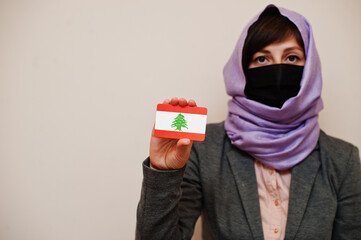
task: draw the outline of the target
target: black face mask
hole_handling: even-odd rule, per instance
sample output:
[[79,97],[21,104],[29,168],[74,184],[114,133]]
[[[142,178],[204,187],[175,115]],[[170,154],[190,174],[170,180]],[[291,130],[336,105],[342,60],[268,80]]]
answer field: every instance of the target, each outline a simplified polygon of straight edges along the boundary
[[265,66],[247,69],[246,74],[246,79],[245,94],[248,98],[264,104],[270,106],[274,107],[281,108],[285,101],[292,97],[296,96],[300,89],[300,83],[302,78],[303,70],[303,66],[294,65],[288,64],[274,64]]

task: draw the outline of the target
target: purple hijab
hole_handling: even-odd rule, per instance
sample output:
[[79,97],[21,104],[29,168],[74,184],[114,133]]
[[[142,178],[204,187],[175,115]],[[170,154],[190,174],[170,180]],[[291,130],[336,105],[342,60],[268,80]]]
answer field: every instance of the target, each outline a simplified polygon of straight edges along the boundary
[[225,122],[225,130],[233,145],[244,151],[245,151],[264,164],[279,170],[289,169],[302,161],[310,154],[317,144],[320,130],[318,122],[318,113],[323,109],[323,103],[321,97],[322,81],[320,61],[315,45],[312,32],[311,27],[307,20],[299,14],[282,8],[278,8],[281,14],[285,16],[297,26],[301,34],[304,43],[306,58],[300,89],[298,95],[287,100],[284,104],[281,109],[265,105],[249,99],[245,96],[244,91],[246,81],[242,66],[242,50],[248,29],[259,17],[260,13],[245,27],[238,41],[234,51],[230,59],[225,66],[223,72],[227,94],[233,97],[228,103],[229,113]]

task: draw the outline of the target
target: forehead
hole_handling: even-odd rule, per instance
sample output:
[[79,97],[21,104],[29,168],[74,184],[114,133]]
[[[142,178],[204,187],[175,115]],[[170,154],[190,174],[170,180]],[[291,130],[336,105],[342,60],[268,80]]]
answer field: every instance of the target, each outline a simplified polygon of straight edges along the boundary
[[285,16],[296,25],[301,35],[304,45],[305,52],[307,53],[306,49],[308,49],[309,45],[310,37],[309,39],[309,34],[312,33],[311,27],[309,23],[303,16],[298,13],[279,7],[278,9],[283,16]]
[[261,49],[261,51],[264,50],[269,50],[267,51],[274,50],[284,50],[291,49],[298,50],[302,51],[302,47],[297,42],[295,37],[291,37],[287,39],[280,42],[278,42],[272,43],[268,45]]

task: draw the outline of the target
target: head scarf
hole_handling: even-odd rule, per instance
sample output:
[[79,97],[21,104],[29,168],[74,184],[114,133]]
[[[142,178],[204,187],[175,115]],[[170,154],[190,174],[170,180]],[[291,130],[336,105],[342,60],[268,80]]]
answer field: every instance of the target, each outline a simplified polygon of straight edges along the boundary
[[317,143],[320,131],[318,121],[318,113],[323,109],[323,103],[321,97],[322,81],[320,60],[315,45],[311,28],[307,20],[301,14],[281,8],[278,8],[281,14],[286,17],[296,25],[301,34],[304,43],[306,59],[302,77],[300,90],[298,95],[287,100],[284,104],[281,109],[269,106],[249,99],[245,96],[244,92],[246,81],[242,65],[242,51],[249,27],[258,19],[260,13],[249,23],[243,31],[238,41],[234,51],[230,59],[225,66],[223,72],[227,93],[233,98],[228,102],[229,114],[225,121],[225,130],[233,145],[246,152],[264,164],[272,167],[278,170],[283,170],[291,168],[305,159],[312,151],[315,147]]

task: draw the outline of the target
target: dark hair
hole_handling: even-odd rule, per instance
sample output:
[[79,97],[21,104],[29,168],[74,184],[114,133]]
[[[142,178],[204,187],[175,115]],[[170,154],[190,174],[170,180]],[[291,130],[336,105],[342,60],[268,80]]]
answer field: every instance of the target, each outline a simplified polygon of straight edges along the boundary
[[248,30],[248,33],[244,45],[242,55],[242,65],[244,72],[246,72],[251,62],[253,55],[258,51],[270,44],[280,42],[287,39],[292,36],[295,37],[297,42],[302,48],[304,51],[304,44],[300,33],[296,25],[286,17],[280,14],[279,10],[275,7],[272,6],[265,9],[259,17],[257,21],[252,24]]

